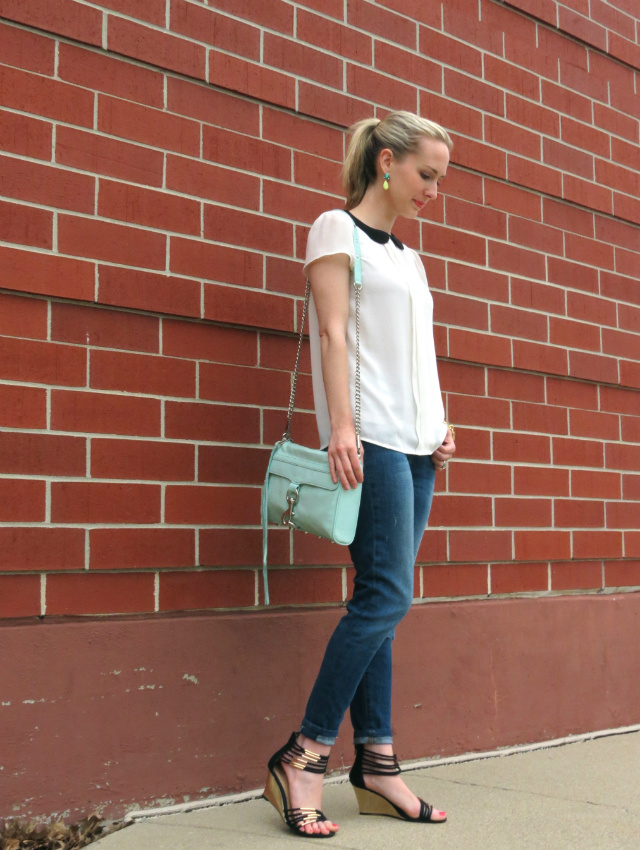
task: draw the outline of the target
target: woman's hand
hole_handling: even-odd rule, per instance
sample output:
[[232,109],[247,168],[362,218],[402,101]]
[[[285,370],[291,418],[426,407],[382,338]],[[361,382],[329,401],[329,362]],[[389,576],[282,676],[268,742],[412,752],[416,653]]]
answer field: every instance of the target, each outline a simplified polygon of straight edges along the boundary
[[444,441],[442,444],[431,456],[435,467],[440,470],[444,470],[446,466],[447,461],[452,457],[456,450],[455,443],[449,427]]
[[361,461],[364,455],[364,450],[361,446],[360,458],[358,455],[357,440],[353,426],[332,430],[328,450],[329,467],[332,479],[334,483],[340,482],[345,490],[354,489],[363,481],[363,473]]

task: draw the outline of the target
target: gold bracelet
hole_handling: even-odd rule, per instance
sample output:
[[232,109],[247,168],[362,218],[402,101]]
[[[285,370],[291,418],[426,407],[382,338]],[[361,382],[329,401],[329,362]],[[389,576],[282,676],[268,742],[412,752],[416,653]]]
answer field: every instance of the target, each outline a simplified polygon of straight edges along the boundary
[[451,433],[453,441],[455,442],[455,430],[453,426],[446,420],[444,420],[444,424],[446,424]]

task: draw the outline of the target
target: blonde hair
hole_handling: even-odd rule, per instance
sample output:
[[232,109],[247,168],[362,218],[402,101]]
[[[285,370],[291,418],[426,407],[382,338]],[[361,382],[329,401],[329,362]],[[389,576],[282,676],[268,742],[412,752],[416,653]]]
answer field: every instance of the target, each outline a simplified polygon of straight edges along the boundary
[[384,119],[370,118],[356,123],[349,130],[351,136],[342,171],[342,181],[346,196],[346,209],[352,209],[360,203],[369,185],[375,181],[377,174],[377,159],[381,150],[388,148],[398,160],[416,151],[422,138],[430,138],[444,143],[451,152],[453,143],[447,131],[437,123],[407,111],[396,111],[388,114]]

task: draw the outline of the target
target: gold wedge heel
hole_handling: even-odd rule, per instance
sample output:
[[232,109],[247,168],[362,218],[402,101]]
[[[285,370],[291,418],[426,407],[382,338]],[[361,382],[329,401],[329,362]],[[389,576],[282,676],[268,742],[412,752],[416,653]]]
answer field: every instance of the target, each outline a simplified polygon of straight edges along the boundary
[[391,755],[382,754],[365,749],[364,745],[356,745],[356,758],[349,775],[358,803],[360,814],[365,815],[379,815],[392,817],[411,822],[428,823],[446,823],[446,817],[442,820],[436,820],[432,817],[434,810],[433,806],[420,799],[420,812],[417,817],[410,816],[401,808],[393,803],[383,795],[367,788],[364,779],[365,775],[394,776],[402,772],[395,754]]
[[291,807],[289,803],[290,793],[288,781],[282,765],[287,764],[298,769],[320,774],[325,774],[328,762],[328,756],[322,756],[297,744],[297,735],[293,732],[288,742],[270,758],[268,765],[269,773],[264,791],[262,796],[275,807],[285,823],[296,835],[307,838],[329,838],[335,835],[335,830],[328,833],[308,833],[304,831],[304,826],[327,820],[326,816],[318,809],[307,807]]
[[354,786],[354,790],[357,800],[360,814],[367,815],[380,815],[394,817],[400,817],[396,809],[390,801],[383,796],[376,792],[366,789],[359,788]]
[[269,774],[263,796],[263,797],[274,806],[284,820],[284,812],[282,792],[275,777]]

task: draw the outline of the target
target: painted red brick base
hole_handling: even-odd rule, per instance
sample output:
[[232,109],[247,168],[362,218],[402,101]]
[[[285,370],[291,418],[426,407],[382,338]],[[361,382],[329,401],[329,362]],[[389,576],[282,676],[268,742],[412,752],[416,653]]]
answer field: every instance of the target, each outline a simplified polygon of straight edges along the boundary
[[[340,613],[334,610],[292,610],[268,613],[220,614],[5,625],[0,631],[2,770],[0,816],[44,816],[66,812],[69,817],[99,807],[108,816],[121,816],[128,808],[197,799],[257,788],[264,780],[266,759],[298,724],[326,640]],[[463,602],[415,606],[398,630],[394,648],[396,669],[394,716],[396,749],[406,759],[466,753],[638,723],[640,646],[637,639],[640,594],[632,594]],[[333,770],[348,765],[352,757],[347,719],[331,760]]]

